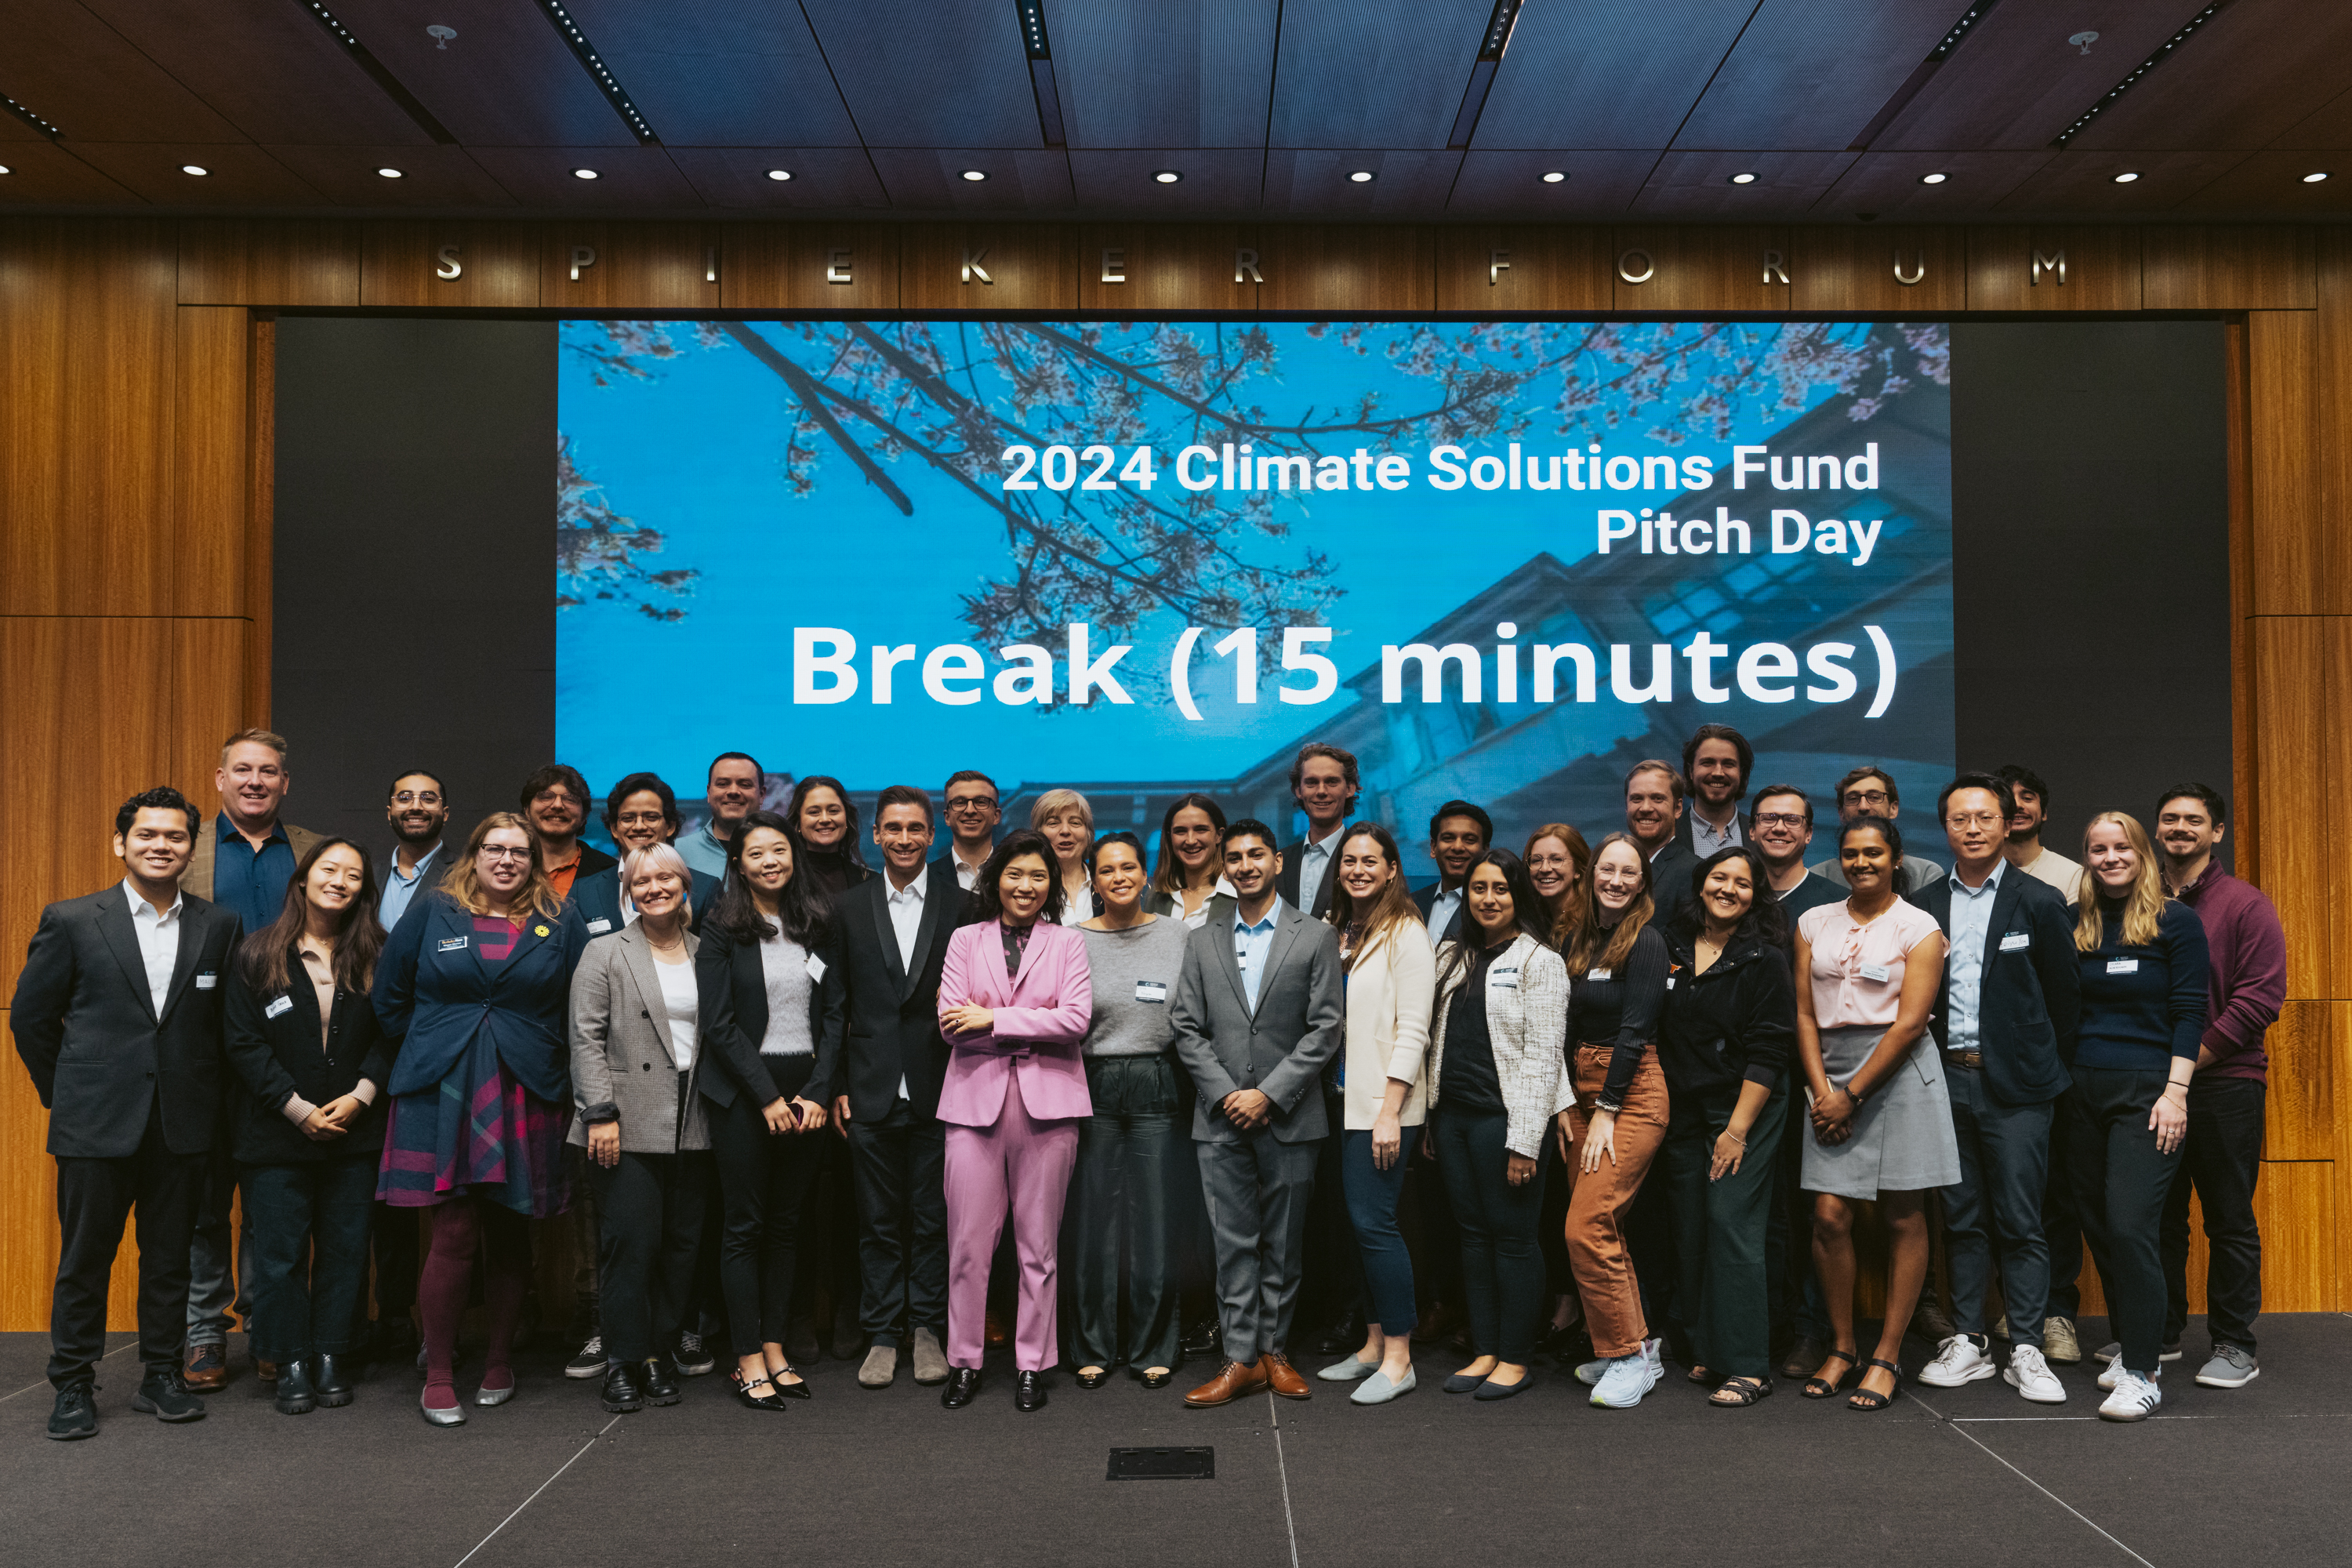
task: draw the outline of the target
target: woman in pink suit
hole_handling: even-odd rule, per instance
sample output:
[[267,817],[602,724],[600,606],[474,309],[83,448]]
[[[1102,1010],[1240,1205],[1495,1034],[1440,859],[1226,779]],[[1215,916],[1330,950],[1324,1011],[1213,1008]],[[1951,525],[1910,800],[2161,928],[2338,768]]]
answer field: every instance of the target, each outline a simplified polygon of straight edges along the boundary
[[1043,1373],[1056,1362],[1056,1245],[1077,1147],[1079,1122],[1092,1111],[1080,1046],[1093,1014],[1089,970],[1083,936],[1058,923],[1065,894],[1053,848],[1039,832],[1020,829],[1009,835],[978,872],[971,891],[971,921],[950,937],[939,992],[941,1034],[951,1047],[937,1112],[945,1128],[945,1192],[949,1248],[948,1382],[940,1401],[950,1410],[970,1404],[980,1384],[990,1266],[1010,1207],[1020,1273],[1016,1345],[1016,1408],[1031,1412],[1046,1403]]

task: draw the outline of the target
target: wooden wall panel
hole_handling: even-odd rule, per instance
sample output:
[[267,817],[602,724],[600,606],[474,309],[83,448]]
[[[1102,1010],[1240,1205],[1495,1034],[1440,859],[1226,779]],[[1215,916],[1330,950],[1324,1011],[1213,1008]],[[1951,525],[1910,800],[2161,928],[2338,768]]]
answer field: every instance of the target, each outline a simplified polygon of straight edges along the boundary
[[[478,220],[415,221],[369,222],[362,233],[361,303],[369,308],[469,309],[473,308],[530,309],[540,306],[541,226],[526,222]],[[458,277],[441,278],[443,250],[454,247]]]
[[2334,1163],[2322,1162],[2264,1163],[2261,1169],[2253,1206],[2263,1244],[2263,1306],[2266,1311],[2309,1311],[2338,1309],[2343,1299],[2337,1294],[2338,1258],[2344,1242],[2338,1229]]
[[1570,314],[1608,311],[1613,308],[1613,253],[1607,230],[1591,227],[1476,225],[1443,229],[1437,241],[1436,308],[1442,311],[1476,313],[1562,312]]
[[2324,608],[2334,530],[2310,526],[2314,505],[2312,457],[2319,434],[2314,390],[2319,375],[2319,321],[2313,312],[2260,311],[2248,316],[2249,399],[2248,506],[2254,615],[2311,615]]
[[246,218],[186,219],[180,224],[177,300],[181,305],[256,305],[283,307],[352,307],[361,303],[360,225],[346,219]]
[[543,308],[592,312],[636,312],[709,311],[720,308],[721,290],[716,276],[720,259],[716,229],[695,225],[585,221],[551,224],[543,227],[539,302]]
[[2325,1161],[2337,1158],[2336,1087],[2348,1037],[2352,1037],[2352,1002],[2295,1000],[2286,1003],[2264,1043],[2271,1062],[2263,1158],[2273,1161]]
[[[1792,275],[1786,271],[1792,254],[1788,229],[1747,226],[1673,228],[1652,226],[1622,228],[1612,232],[1612,275],[1614,308],[1626,311],[1784,311],[1791,309]],[[1627,278],[1642,276],[1645,268],[1635,253],[1648,257],[1653,272],[1643,283],[1633,283]]]
[[1256,307],[1266,310],[1327,312],[1340,316],[1427,312],[1435,309],[1435,246],[1430,229],[1400,226],[1273,225],[1258,228],[1256,237],[1265,283]]
[[2301,409],[2273,405],[2277,414],[2295,419],[2290,428],[2309,441],[2298,453],[2284,451],[2275,437],[2264,434],[2265,446],[2291,466],[2273,489],[2282,501],[2298,480],[2303,489],[2303,527],[2319,536],[2319,575],[2309,602],[2326,614],[2352,614],[2352,230],[2331,228],[2319,231],[2315,242],[2315,313],[2306,317],[2315,329],[2308,358],[2301,362],[2307,377],[2280,393],[2303,397]]
[[[888,313],[899,309],[900,227],[878,223],[732,224],[719,229],[721,300],[726,310]],[[828,279],[833,273],[846,274],[846,282]]]
[[167,568],[173,611],[186,616],[226,616],[245,614],[250,396],[250,312],[238,307],[181,307],[176,312],[176,396],[171,468],[173,531]]
[[[1246,312],[1258,308],[1264,287],[1237,273],[1244,251],[1258,249],[1256,229],[1246,225],[1085,225],[1079,241],[1079,300],[1085,310]],[[1124,275],[1124,282],[1106,281],[1106,272]]]
[[1810,312],[1906,312],[1937,316],[1964,309],[1967,301],[1966,247],[1961,232],[1950,228],[1799,228],[1790,234],[1790,309]]
[[1078,229],[1068,225],[950,224],[907,229],[901,240],[899,289],[901,308],[911,310],[994,312],[1003,311],[1075,312],[1079,307]]
[[[2122,227],[2025,227],[1970,228],[1967,237],[1969,283],[1967,308],[1971,310],[2029,311],[2134,310],[2142,308],[2138,230]],[[2063,282],[2047,268],[2035,282],[2033,262],[2037,253],[2055,260],[2063,254],[2066,265]]]
[[2315,307],[2314,246],[2312,231],[2301,227],[2184,226],[2149,228],[2141,233],[2143,308],[2153,310],[2305,310]]
[[2255,689],[2265,717],[2258,740],[2257,784],[2263,822],[2273,825],[2262,846],[2263,886],[2279,910],[2288,945],[2290,997],[2326,996],[2324,979],[2330,968],[2330,889],[2325,882],[2326,868],[2336,862],[2336,821],[2342,814],[2323,769],[2326,735],[2339,717],[2322,691],[2325,626],[2316,616],[2256,618],[2252,634]]

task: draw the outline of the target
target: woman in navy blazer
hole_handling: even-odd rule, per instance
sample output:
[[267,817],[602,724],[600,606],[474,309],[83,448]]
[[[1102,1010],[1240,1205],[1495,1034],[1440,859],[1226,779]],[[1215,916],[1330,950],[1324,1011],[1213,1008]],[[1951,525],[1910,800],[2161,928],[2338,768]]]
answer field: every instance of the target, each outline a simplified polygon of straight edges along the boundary
[[368,991],[385,935],[376,918],[378,891],[367,851],[348,840],[330,837],[312,845],[296,868],[278,919],[242,942],[225,998],[226,1050],[247,1093],[232,1097],[233,1143],[254,1254],[254,1346],[257,1358],[278,1364],[275,1407],[289,1415],[350,1405],[354,1395],[344,1366],[366,1279],[375,1172],[383,1150],[392,1048],[377,1023]]
[[1060,924],[1064,887],[1054,848],[1042,834],[1028,828],[1008,835],[979,872],[972,889],[974,921],[955,931],[947,951],[939,994],[940,1033],[950,1047],[937,1112],[945,1128],[944,1190],[949,1242],[949,1379],[941,1404],[951,1410],[971,1403],[980,1382],[989,1269],[1010,1206],[1020,1279],[1015,1344],[1017,1408],[1031,1412],[1045,1403],[1042,1374],[1056,1362],[1057,1242],[1082,1121],[1092,1110],[1081,1048],[1092,1015],[1091,983],[1084,937]]
[[503,1405],[514,1393],[509,1342],[521,1311],[530,1263],[526,1220],[562,1213],[570,1204],[562,1152],[571,1113],[568,1032],[570,980],[589,938],[578,910],[560,900],[539,864],[535,837],[523,816],[501,812],[484,818],[437,890],[416,900],[393,934],[377,966],[373,1003],[384,1033],[400,1043],[389,1089],[394,1099],[376,1197],[392,1205],[432,1210],[432,1242],[418,1287],[428,1370],[421,1410],[433,1426],[462,1425],[452,1368],[458,1322],[470,1293],[475,1257],[481,1255],[490,1340],[477,1405]]

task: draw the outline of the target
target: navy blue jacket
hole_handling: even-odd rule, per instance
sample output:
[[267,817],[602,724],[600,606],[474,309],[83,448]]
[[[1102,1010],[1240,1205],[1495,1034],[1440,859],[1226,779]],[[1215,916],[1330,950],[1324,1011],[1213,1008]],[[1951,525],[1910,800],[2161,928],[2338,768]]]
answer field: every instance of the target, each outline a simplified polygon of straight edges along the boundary
[[[2012,1106],[2041,1104],[2056,1099],[2069,1086],[2081,1013],[2081,979],[2068,906],[2053,889],[2011,866],[2002,869],[1987,924],[1979,989],[1978,1037],[1985,1085],[1997,1103]],[[1953,892],[1948,873],[1905,898],[1933,917],[1948,940],[1951,934]],[[1948,960],[1928,1026],[1939,1046],[1948,1043],[1950,993]]]
[[415,899],[391,935],[377,964],[373,997],[379,1022],[397,1052],[388,1089],[398,1096],[437,1086],[465,1057],[478,1037],[486,1034],[501,1061],[525,1089],[543,1100],[567,1103],[570,1096],[569,986],[589,936],[576,905],[567,903],[555,918],[532,913],[522,924],[516,951],[503,963],[487,967],[474,952],[474,918],[447,894],[437,889]]

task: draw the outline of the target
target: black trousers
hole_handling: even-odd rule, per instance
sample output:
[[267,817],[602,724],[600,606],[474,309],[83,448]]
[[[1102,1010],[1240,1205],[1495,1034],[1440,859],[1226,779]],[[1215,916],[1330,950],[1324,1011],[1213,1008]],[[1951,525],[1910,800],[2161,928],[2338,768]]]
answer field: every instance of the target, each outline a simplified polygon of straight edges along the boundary
[[[1177,1144],[1191,1142],[1175,1125],[1179,1100],[1173,1064],[1165,1056],[1095,1058],[1086,1061],[1093,1113],[1080,1122],[1076,1165],[1062,1257],[1069,1260],[1077,1364],[1108,1367],[1123,1361],[1137,1368],[1176,1366],[1179,1331],[1171,1246]],[[1125,1331],[1121,1332],[1122,1286],[1127,1308]]]
[[2179,1151],[2160,1154],[2148,1120],[2155,1102],[2168,1083],[2166,1068],[2107,1068],[2077,1065],[2065,1098],[2072,1185],[2082,1223],[2106,1294],[2111,1328],[2121,1346],[2121,1365],[2148,1377],[2157,1373],[2166,1308],[2166,1289],[2158,1240],[2163,1208],[2181,1161]]
[[1766,1247],[1769,1213],[1779,1197],[1779,1154],[1789,1096],[1778,1089],[1765,1101],[1748,1132],[1739,1169],[1710,1181],[1714,1148],[1736,1107],[1738,1091],[1675,1095],[1671,1101],[1668,1131],[1657,1158],[1665,1180],[1644,1184],[1663,1192],[1669,1210],[1677,1263],[1675,1303],[1691,1335],[1695,1364],[1704,1366],[1718,1381],[1734,1376],[1769,1378],[1770,1336]]
[[1981,1069],[1948,1064],[1946,1075],[1961,1168],[1960,1183],[1942,1189],[1954,1323],[1962,1333],[1982,1334],[1996,1239],[1999,1247],[2001,1289],[2011,1344],[2042,1349],[2050,1281],[2049,1250],[2042,1228],[2045,1194],[2049,1185],[2050,1128],[2056,1110],[2052,1103],[2006,1107],[1993,1099]]
[[[782,1343],[786,1337],[803,1204],[829,1131],[772,1134],[750,1094],[739,1094],[733,1106],[710,1108],[709,1125],[723,1215],[719,1268],[731,1351],[740,1357],[758,1353],[765,1343]],[[814,1058],[803,1056],[769,1059],[780,1093],[790,1099],[804,1089]],[[613,1322],[608,1286],[604,1321],[609,1337]],[[698,1235],[702,1215],[695,1215]]]
[[252,1332],[256,1358],[278,1363],[350,1352],[365,1282],[377,1162],[363,1157],[246,1166],[240,1172],[249,1248],[255,1253]]
[[2168,1294],[2163,1342],[2177,1343],[2186,1327],[2189,1201],[2192,1190],[2201,1208],[2203,1229],[2209,1242],[2208,1329],[2212,1341],[2255,1351],[2254,1323],[2261,1310],[2261,1239],[2252,1205],[2261,1164],[2266,1103],[2266,1084],[2260,1080],[2230,1078],[2193,1079],[2189,1095],[2187,1139],[2162,1215],[2161,1251]]
[[49,1380],[58,1388],[89,1381],[103,1351],[109,1279],[126,1224],[135,1209],[139,1256],[138,1312],[141,1358],[150,1373],[176,1370],[186,1329],[191,1245],[208,1154],[175,1155],[166,1146],[157,1107],[136,1152],[124,1158],[58,1157],[56,1161],[60,1254],[53,1294]]
[[588,1170],[599,1208],[598,1263],[600,1322],[608,1362],[637,1363],[674,1351],[689,1294],[704,1222],[712,1157],[709,1152],[634,1153],[624,1150],[609,1170],[591,1158]]
[[853,1120],[849,1131],[859,1218],[858,1252],[862,1280],[860,1326],[876,1345],[898,1346],[902,1317],[909,1330],[928,1329],[943,1339],[946,1331],[948,1260],[944,1189],[944,1127],[935,1117],[920,1116],[902,1099],[881,1121]]
[[2084,1228],[2074,1193],[2070,1150],[2071,1124],[2062,1100],[2052,1120],[2048,1179],[2044,1194],[2042,1228],[2049,1258],[2050,1281],[2046,1316],[2065,1318],[2071,1322],[2080,1316],[2080,1279],[2084,1257]]
[[[379,1321],[410,1321],[415,1313],[421,1254],[418,1210],[378,1202],[372,1204],[371,1241],[373,1262],[373,1295]],[[364,1300],[360,1310],[364,1316]]]
[[1538,1149],[1537,1172],[1528,1183],[1515,1187],[1507,1182],[1507,1116],[1502,1112],[1441,1110],[1433,1115],[1438,1161],[1461,1238],[1462,1299],[1475,1351],[1519,1366],[1531,1362],[1538,1321],[1544,1310],[1545,1269],[1538,1232],[1544,1191],[1542,1165],[1551,1148],[1549,1125]]

